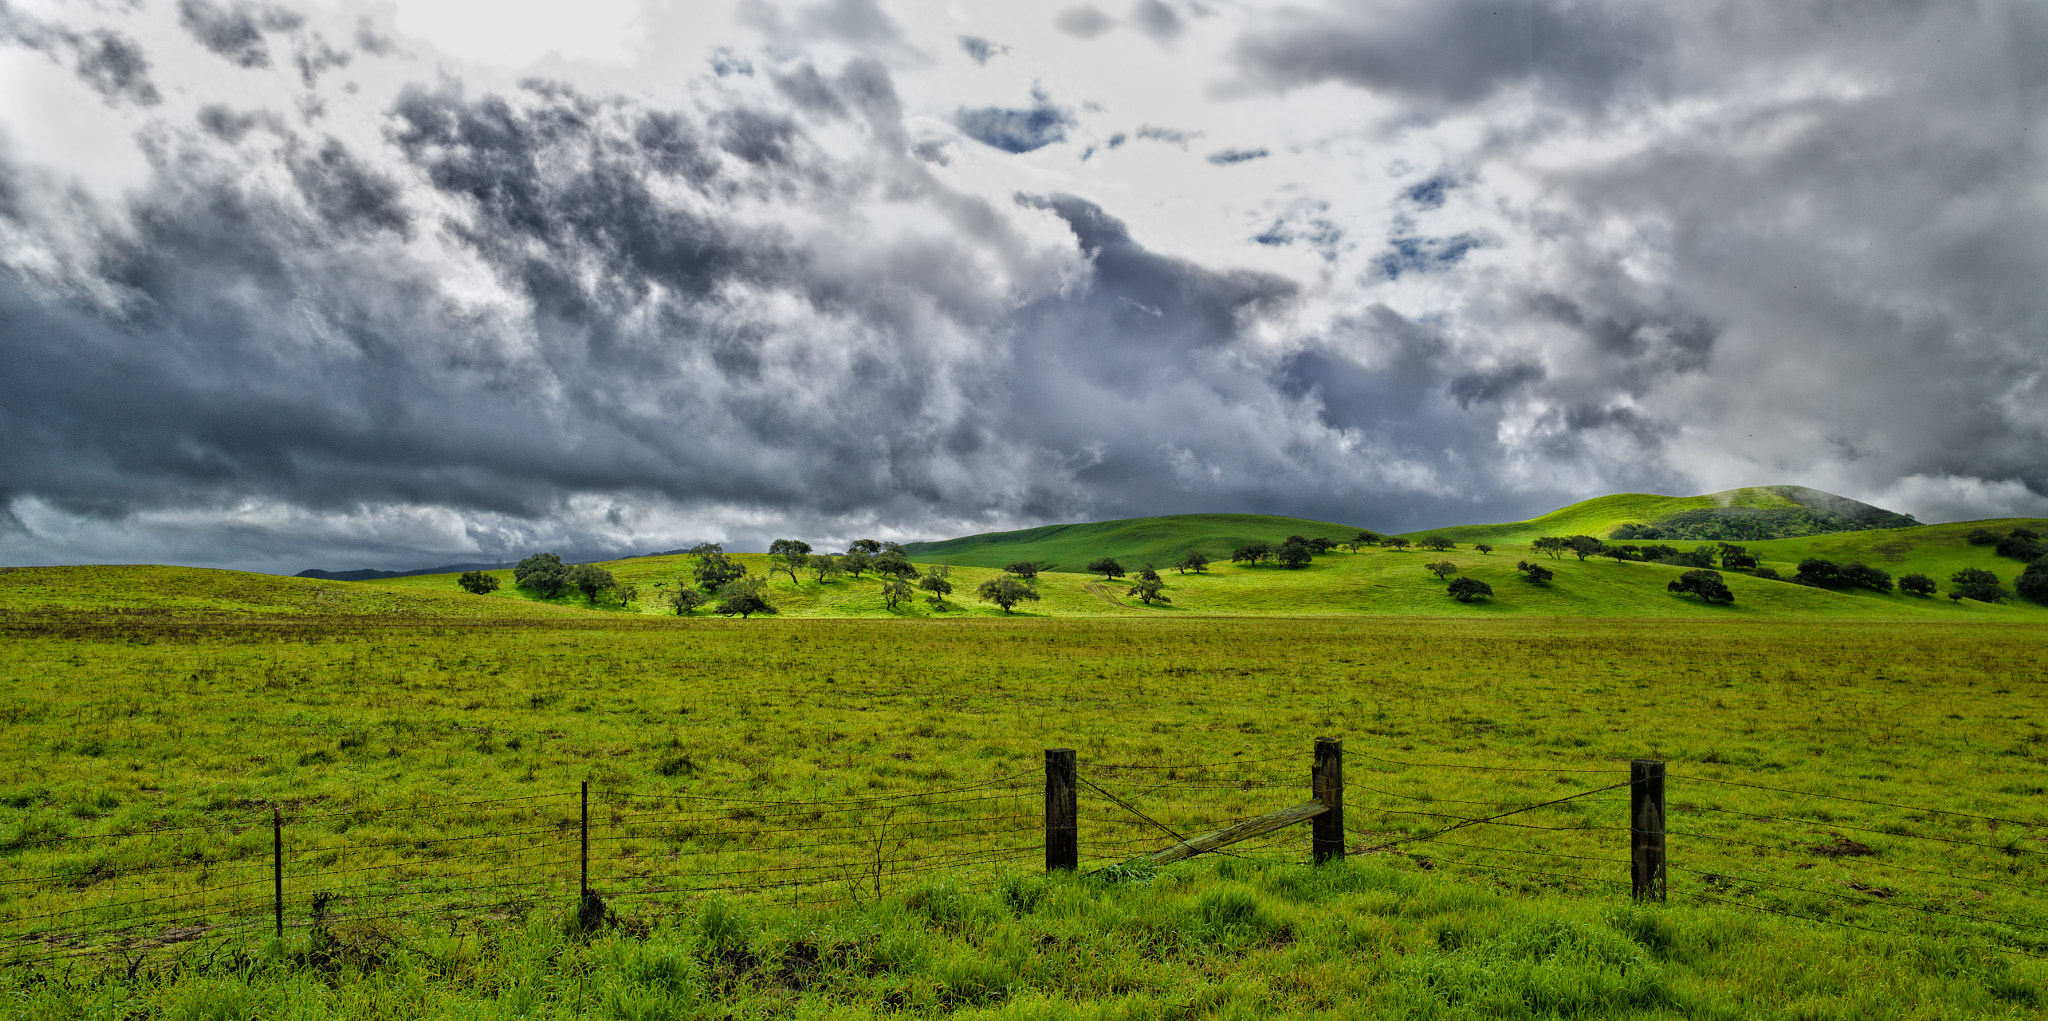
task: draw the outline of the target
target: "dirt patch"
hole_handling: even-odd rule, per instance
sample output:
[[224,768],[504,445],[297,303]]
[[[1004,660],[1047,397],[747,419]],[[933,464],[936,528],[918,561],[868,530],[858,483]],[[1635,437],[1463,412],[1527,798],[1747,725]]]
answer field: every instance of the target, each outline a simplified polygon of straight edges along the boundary
[[1833,859],[1877,855],[1876,851],[1867,845],[1838,836],[1833,842],[1816,846],[1811,849],[1814,854]]

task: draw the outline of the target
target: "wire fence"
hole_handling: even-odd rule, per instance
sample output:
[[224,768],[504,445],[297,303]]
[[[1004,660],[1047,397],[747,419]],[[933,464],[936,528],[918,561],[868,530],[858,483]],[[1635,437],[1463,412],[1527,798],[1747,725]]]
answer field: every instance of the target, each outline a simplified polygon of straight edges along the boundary
[[[115,960],[307,929],[328,933],[390,921],[511,920],[543,907],[566,916],[600,898],[600,911],[628,919],[671,912],[713,892],[805,907],[878,900],[935,874],[966,888],[988,888],[1048,856],[1049,779],[1033,770],[923,791],[802,800],[613,788],[376,809],[253,808],[212,813],[198,822],[93,835],[20,832],[0,846],[0,964],[37,967],[94,957]],[[1974,939],[2004,952],[2048,959],[2048,911],[2035,893],[2048,877],[2047,821],[1673,772],[1668,827],[1659,813],[1658,836],[1669,841],[1669,898],[1905,937],[1936,936]],[[1392,857],[1415,869],[1463,875],[1524,889],[1606,896],[1641,894],[1641,828],[1631,806],[1642,791],[1627,769],[1419,761],[1354,751],[1339,793],[1343,854]],[[1320,796],[1303,755],[1183,763],[1082,763],[1073,789],[1079,867],[1093,872]],[[1218,853],[1260,862],[1307,862],[1312,848],[1301,827],[1291,826],[1219,848]]]

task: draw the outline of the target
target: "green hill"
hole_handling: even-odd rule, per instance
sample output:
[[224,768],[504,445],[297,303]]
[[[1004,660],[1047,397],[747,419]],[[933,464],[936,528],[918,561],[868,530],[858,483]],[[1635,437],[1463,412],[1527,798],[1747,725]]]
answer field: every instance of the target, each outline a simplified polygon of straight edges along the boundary
[[1664,542],[1707,541],[1752,542],[1781,538],[1918,526],[1914,518],[1799,485],[1742,488],[1703,496],[1673,497],[1650,494],[1615,494],[1584,501],[1527,521],[1418,530],[1405,536],[1445,535],[1461,542],[1525,542],[1538,537],[1584,534],[1607,540],[1625,525],[1645,526],[1645,530],[1621,538]]
[[1053,525],[1016,531],[987,533],[941,541],[912,543],[904,547],[912,561],[997,568],[1020,561],[1032,561],[1042,570],[1078,571],[1089,561],[1109,555],[1134,570],[1149,562],[1164,568],[1189,549],[1199,551],[1212,560],[1227,560],[1233,550],[1256,541],[1276,542],[1295,534],[1349,541],[1362,529],[1356,526],[1287,517],[1251,514],[1191,514],[1076,524]]

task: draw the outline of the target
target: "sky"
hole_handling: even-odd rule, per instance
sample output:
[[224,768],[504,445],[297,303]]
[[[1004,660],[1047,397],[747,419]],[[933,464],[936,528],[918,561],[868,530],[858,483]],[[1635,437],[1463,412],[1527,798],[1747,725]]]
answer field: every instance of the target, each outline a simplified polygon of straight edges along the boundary
[[1938,522],[2048,511],[2048,4],[1707,0],[1673,5],[1574,0],[1145,0],[1071,4],[802,0],[0,0],[0,565],[155,562],[282,572],[507,560],[545,549],[580,558],[797,537],[829,550],[861,537],[908,541],[1066,521],[1219,510],[1288,514],[1392,531],[1524,518],[1606,492],[1708,493],[1746,485],[1803,484]]

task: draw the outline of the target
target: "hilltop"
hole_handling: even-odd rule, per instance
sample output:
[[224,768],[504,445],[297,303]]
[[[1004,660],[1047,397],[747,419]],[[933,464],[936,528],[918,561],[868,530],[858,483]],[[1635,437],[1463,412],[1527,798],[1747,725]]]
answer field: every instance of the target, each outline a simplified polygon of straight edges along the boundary
[[[1521,542],[1544,536],[1590,535],[1603,539],[1748,542],[1879,529],[1912,528],[1920,524],[1912,517],[1819,490],[1783,485],[1741,488],[1702,496],[1675,497],[1652,494],[1615,494],[1586,500],[1526,521],[1426,529],[1404,534],[1411,538],[1442,534],[1460,541]],[[1631,524],[1641,529],[1616,535]]]

